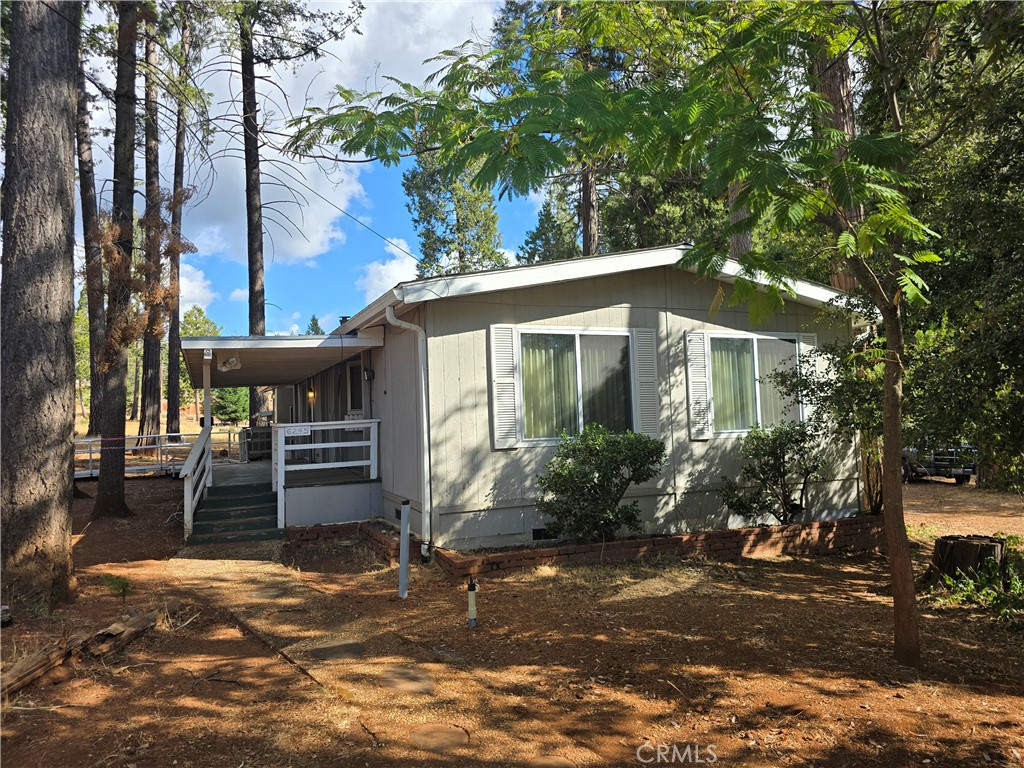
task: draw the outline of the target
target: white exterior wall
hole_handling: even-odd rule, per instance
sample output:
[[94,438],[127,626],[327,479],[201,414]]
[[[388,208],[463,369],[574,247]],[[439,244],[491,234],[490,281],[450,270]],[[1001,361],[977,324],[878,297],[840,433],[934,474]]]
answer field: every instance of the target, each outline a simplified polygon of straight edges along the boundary
[[[736,526],[744,521],[726,517],[714,489],[723,475],[737,477],[741,465],[737,455],[740,438],[716,438],[706,441],[690,441],[684,339],[687,330],[736,330],[817,334],[819,344],[848,334],[848,327],[821,325],[813,308],[793,303],[761,326],[752,327],[745,307],[727,307],[708,317],[719,283],[670,266],[617,275],[431,302],[425,305],[428,337],[431,474],[435,543],[444,546],[503,544],[531,539],[532,530],[543,526],[534,509],[535,479],[555,452],[552,446],[528,446],[496,451],[491,448],[489,397],[488,328],[496,323],[573,327],[652,328],[657,331],[661,432],[670,461],[660,476],[627,496],[640,496],[647,531],[671,531]],[[858,508],[857,462],[852,448],[836,459],[832,479],[816,486],[811,499],[832,516],[850,513]],[[417,463],[414,455],[383,457],[383,438],[391,415],[415,425],[416,386],[408,390],[391,392],[392,401],[398,394],[405,406],[391,402],[392,414],[375,411],[382,420],[382,470],[386,465],[385,490],[393,472],[405,474],[409,497],[416,498]],[[403,339],[389,327],[383,352],[386,363],[398,362],[411,367],[415,360],[415,338]],[[390,486],[398,487],[399,474],[394,475]]]

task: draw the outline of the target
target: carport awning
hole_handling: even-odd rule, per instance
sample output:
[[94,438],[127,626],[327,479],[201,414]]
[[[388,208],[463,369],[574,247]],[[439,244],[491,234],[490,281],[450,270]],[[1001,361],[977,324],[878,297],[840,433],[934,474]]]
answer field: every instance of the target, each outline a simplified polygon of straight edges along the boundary
[[382,334],[378,337],[346,335],[308,336],[187,337],[181,340],[183,357],[193,386],[201,389],[203,385],[204,350],[211,350],[212,358],[210,366],[212,387],[251,387],[285,385],[300,382],[367,349],[383,346]]

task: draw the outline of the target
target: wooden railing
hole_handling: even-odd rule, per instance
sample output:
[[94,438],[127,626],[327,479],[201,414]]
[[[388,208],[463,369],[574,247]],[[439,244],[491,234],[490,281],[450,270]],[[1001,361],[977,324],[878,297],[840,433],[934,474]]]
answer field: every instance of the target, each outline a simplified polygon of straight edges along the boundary
[[207,489],[213,483],[213,455],[211,435],[212,430],[209,426],[200,433],[179,473],[184,482],[184,504],[183,508],[184,526],[184,535],[186,539],[192,534],[194,511],[205,495]]
[[[378,473],[378,449],[379,419],[316,422],[274,425],[272,458],[273,486],[278,498],[278,527],[285,528],[285,495],[287,473],[300,471],[365,468],[366,479],[376,480]],[[341,440],[330,438],[323,442],[318,442],[315,434],[320,432],[345,433],[352,434],[353,439]],[[355,459],[339,459],[343,452],[351,449],[365,449],[365,458]]]

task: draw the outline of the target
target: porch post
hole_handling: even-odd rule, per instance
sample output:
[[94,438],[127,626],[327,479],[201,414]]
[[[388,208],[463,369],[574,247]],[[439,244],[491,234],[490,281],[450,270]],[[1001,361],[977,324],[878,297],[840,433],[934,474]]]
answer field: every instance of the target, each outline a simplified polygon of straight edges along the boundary
[[204,349],[203,360],[204,417],[204,428],[211,428],[210,448],[207,452],[206,486],[213,486],[212,437],[211,404],[211,367],[213,355],[212,349]]

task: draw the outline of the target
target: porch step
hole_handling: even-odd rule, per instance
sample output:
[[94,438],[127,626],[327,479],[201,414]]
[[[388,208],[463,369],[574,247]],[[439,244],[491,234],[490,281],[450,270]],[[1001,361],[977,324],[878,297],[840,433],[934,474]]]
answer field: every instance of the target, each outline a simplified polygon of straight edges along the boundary
[[262,483],[243,483],[235,484],[215,485],[209,488],[207,492],[207,499],[234,498],[240,498],[265,494],[273,493],[272,483],[268,482]]
[[277,505],[277,494],[272,491],[261,492],[239,495],[220,495],[216,496],[208,495],[201,503],[201,508],[212,510],[237,508],[243,506],[250,506]]
[[194,533],[187,539],[187,544],[192,545],[218,544],[279,539],[284,538],[284,530],[276,528],[276,519],[273,528],[265,528],[257,530],[236,531],[219,533]]
[[238,500],[231,506],[223,506],[209,507],[204,499],[194,514],[194,522],[229,522],[247,518],[272,517],[276,520],[277,512],[277,500],[255,504],[246,503],[245,500]]
[[193,535],[204,534],[215,534],[248,531],[259,531],[265,529],[277,529],[277,516],[275,510],[274,514],[265,514],[233,518],[211,520],[207,519],[198,520],[193,523]]

